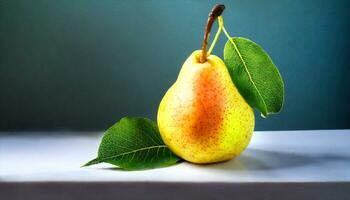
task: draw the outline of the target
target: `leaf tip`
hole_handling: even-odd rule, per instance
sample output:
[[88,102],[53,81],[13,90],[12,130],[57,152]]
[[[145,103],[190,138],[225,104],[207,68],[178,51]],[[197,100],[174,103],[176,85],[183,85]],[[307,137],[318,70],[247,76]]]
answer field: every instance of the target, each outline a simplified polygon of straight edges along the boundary
[[101,162],[97,159],[99,158],[94,158],[96,159],[91,160],[83,165],[82,164],[81,168],[93,165],[100,163]]
[[265,119],[267,118],[267,114],[261,113],[260,116]]

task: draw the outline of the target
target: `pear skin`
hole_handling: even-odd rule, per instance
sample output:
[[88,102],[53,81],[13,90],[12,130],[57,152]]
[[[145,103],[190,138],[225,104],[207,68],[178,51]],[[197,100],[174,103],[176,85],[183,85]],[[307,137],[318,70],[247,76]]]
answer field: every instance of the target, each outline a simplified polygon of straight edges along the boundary
[[223,61],[218,57],[214,55],[209,55],[205,63],[200,63],[201,51],[197,50],[190,55],[183,65],[178,77],[176,81],[166,93],[161,102],[158,110],[157,121],[160,133],[165,144],[176,154],[185,160],[195,163],[213,163],[228,160],[240,154],[247,146],[251,138],[254,127],[254,114],[252,109],[246,102],[236,88]]

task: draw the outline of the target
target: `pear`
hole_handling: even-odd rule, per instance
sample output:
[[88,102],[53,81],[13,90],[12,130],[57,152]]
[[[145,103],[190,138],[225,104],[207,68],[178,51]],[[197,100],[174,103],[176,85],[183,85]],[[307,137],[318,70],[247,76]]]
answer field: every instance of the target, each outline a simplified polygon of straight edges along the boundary
[[162,138],[166,145],[176,154],[185,160],[195,163],[213,163],[228,160],[240,154],[247,146],[251,138],[254,127],[254,114],[252,109],[240,94],[233,82],[227,68],[222,60],[218,57],[210,54],[220,33],[220,28],[208,53],[206,52],[208,37],[213,23],[218,17],[220,27],[222,24],[221,14],[226,6],[217,4],[210,12],[205,30],[202,49],[193,52],[185,62],[182,67],[176,81],[166,93],[160,103],[157,116],[158,127]]
[[254,127],[254,114],[251,107],[245,101],[235,86],[223,61],[218,57],[214,55],[207,56],[205,63],[200,62],[201,51],[197,50],[191,54],[189,58],[184,63],[176,81],[166,93],[161,102],[158,110],[157,121],[160,133],[165,144],[176,154],[187,161],[195,163],[213,163],[228,160],[240,154],[247,146],[251,138]]

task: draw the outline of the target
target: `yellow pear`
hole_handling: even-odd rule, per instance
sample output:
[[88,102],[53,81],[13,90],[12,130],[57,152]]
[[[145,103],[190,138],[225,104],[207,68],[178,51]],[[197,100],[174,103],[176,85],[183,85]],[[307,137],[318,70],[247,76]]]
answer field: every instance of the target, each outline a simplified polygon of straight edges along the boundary
[[227,68],[222,60],[218,57],[214,55],[207,56],[205,62],[201,61],[202,52],[198,50],[190,55],[183,65],[178,77],[176,81],[166,93],[161,102],[158,111],[157,121],[160,133],[166,145],[176,154],[187,161],[195,163],[213,163],[228,160],[240,154],[247,146],[251,138],[254,127],[254,114],[252,109],[243,98],[232,81]]

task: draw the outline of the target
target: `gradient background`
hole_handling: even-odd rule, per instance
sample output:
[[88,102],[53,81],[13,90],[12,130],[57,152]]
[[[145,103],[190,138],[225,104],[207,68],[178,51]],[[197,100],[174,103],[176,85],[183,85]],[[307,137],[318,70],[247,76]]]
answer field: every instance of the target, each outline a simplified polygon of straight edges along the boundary
[[[216,1],[191,1],[151,0],[141,1],[131,0],[125,1],[103,0],[62,0],[58,1],[38,0],[0,0],[0,131],[49,130],[104,130],[124,116],[143,116],[155,119],[158,104],[163,95],[175,80],[182,64],[192,51],[200,48],[205,23],[209,11]],[[226,5],[224,16],[225,24],[231,35],[247,37],[263,46],[278,67],[285,81],[286,98],[283,111],[278,115],[263,119],[257,115],[256,130],[334,129],[350,128],[349,86],[350,18],[350,0],[235,0],[233,1],[220,1]],[[222,51],[226,38],[222,36],[214,51],[216,55],[222,56]],[[214,33],[217,26],[213,26]]]

